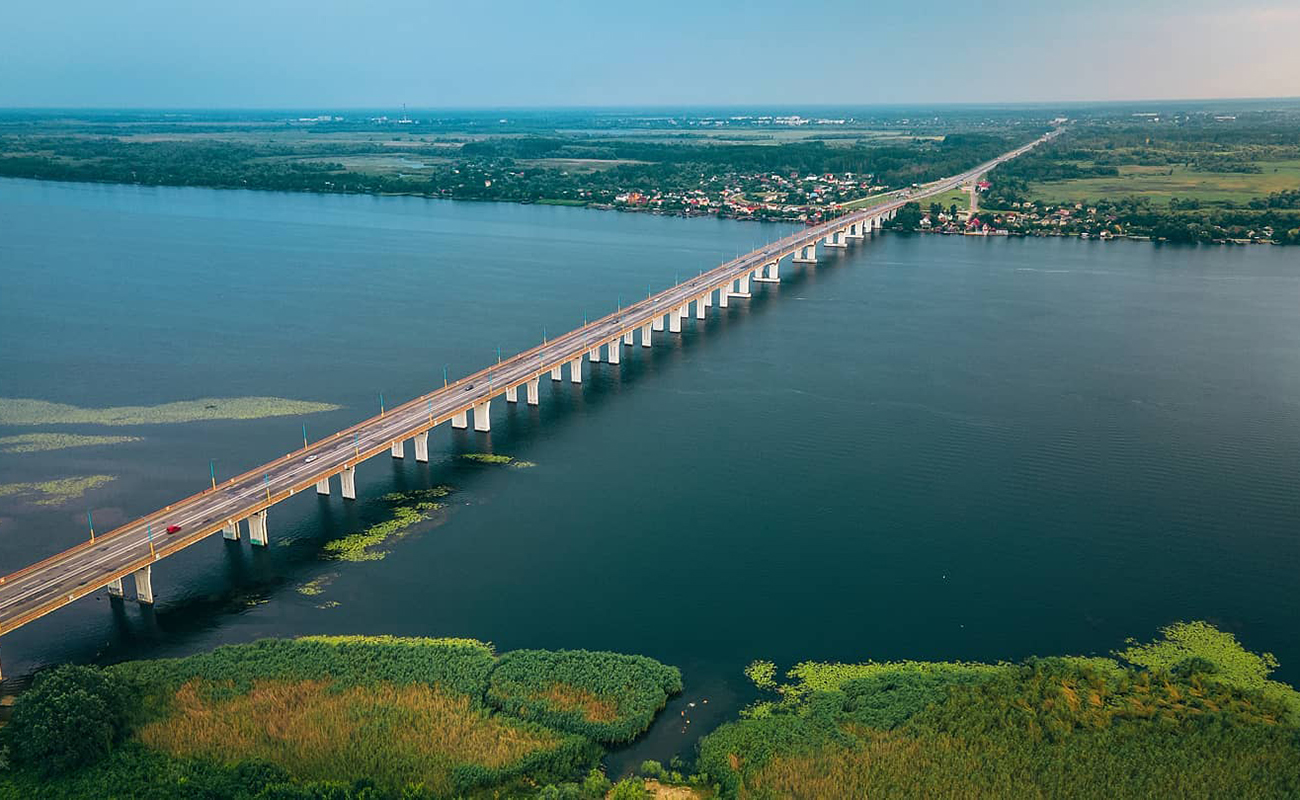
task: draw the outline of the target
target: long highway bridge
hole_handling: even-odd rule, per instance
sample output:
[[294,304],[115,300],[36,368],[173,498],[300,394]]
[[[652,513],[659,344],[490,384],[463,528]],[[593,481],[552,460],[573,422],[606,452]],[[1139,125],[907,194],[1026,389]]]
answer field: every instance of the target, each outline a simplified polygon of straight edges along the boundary
[[588,324],[284,456],[48,558],[0,578],[0,635],[11,631],[101,589],[117,597],[123,595],[123,578],[132,575],[138,602],[152,603],[151,571],[153,564],[220,531],[226,539],[239,539],[244,526],[253,545],[267,545],[269,508],[294,494],[311,489],[326,496],[336,475],[344,499],[355,500],[355,470],[365,460],[388,451],[395,458],[405,458],[406,442],[412,440],[416,461],[428,461],[428,431],[445,423],[464,430],[472,419],[475,431],[490,430],[490,403],[504,394],[506,402],[517,402],[521,388],[528,404],[537,405],[540,380],[562,381],[565,368],[571,381],[581,382],[584,359],[619,364],[623,347],[633,346],[638,331],[642,347],[650,347],[657,332],[679,333],[693,305],[696,319],[705,319],[710,306],[726,307],[732,299],[750,297],[751,283],[778,282],[780,262],[789,256],[794,264],[815,263],[819,246],[843,249],[893,217],[903,204],[956,188],[1054,136],[1060,129],[965,172],[922,186],[888,200],[785,237]]

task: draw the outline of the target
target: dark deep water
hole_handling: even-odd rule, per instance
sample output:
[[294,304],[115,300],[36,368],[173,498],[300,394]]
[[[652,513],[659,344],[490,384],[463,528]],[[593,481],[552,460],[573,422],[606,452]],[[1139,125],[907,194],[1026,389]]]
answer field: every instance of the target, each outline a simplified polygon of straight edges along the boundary
[[[14,677],[50,663],[175,655],[268,636],[342,632],[469,636],[510,648],[590,648],[642,653],[682,667],[687,690],[620,764],[691,749],[678,712],[698,699],[690,729],[703,732],[750,698],[741,670],[750,660],[1016,659],[1032,654],[1103,653],[1178,619],[1208,619],[1282,660],[1278,678],[1300,682],[1300,598],[1300,252],[1275,247],[1190,248],[1131,243],[884,236],[795,273],[674,336],[658,333],[653,350],[627,349],[621,366],[599,365],[581,386],[543,381],[540,410],[495,403],[492,434],[434,432],[432,465],[376,457],[361,468],[356,506],[304,494],[271,510],[272,547],[257,552],[212,538],[155,568],[156,611],[88,598],[0,640],[5,674]],[[101,531],[205,487],[210,458],[227,477],[299,446],[303,421],[314,439],[376,412],[378,392],[392,405],[490,360],[598,315],[788,229],[707,219],[686,220],[537,206],[0,181],[0,394],[91,406],[142,405],[208,396],[269,395],[340,403],[344,410],[302,418],[113,428],[66,426],[38,430],[144,436],[136,444],[0,456],[0,484],[105,472],[119,479],[59,509],[0,500],[0,571],[6,573],[81,540],[88,507]],[[317,547],[382,515],[382,493],[439,483],[456,487],[451,508],[372,563],[322,562]],[[485,468],[451,460],[455,453],[491,450],[538,463],[534,469]],[[300,584],[337,573],[321,596],[299,594]],[[0,428],[0,437],[39,429]]]

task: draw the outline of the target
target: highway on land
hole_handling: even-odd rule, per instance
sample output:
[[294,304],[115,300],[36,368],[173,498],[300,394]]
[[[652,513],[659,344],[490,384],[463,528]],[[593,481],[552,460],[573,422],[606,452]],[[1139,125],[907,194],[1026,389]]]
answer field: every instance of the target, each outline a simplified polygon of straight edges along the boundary
[[[139,570],[263,509],[388,449],[394,442],[408,439],[534,378],[542,377],[554,367],[579,359],[591,349],[610,342],[731,282],[857,221],[870,220],[920,198],[947,191],[982,174],[1055,135],[1057,131],[956,176],[931,183],[902,197],[799,231],[637,303],[376,416],[301,449],[0,579],[0,634],[6,633],[135,571]],[[167,526],[182,526],[176,534],[165,534]]]

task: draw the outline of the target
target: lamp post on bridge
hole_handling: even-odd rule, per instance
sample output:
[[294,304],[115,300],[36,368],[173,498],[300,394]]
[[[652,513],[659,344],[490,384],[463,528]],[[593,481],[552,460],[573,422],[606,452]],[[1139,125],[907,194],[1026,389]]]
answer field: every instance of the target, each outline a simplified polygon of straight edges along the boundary
[[215,474],[215,459],[210,459],[210,478],[213,491],[216,489]]

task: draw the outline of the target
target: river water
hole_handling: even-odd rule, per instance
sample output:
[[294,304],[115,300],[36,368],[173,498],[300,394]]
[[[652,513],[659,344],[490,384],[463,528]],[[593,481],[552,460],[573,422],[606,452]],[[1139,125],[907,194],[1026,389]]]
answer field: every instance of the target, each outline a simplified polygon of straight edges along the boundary
[[[266,550],[212,538],[155,568],[156,609],[111,604],[100,592],[3,638],[4,674],[18,677],[49,663],[176,655],[269,636],[328,633],[470,636],[501,648],[590,648],[642,653],[682,667],[687,685],[643,742],[614,758],[616,764],[689,752],[697,736],[753,697],[740,671],[750,660],[1018,659],[1032,654],[1103,653],[1179,619],[1208,619],[1283,661],[1277,677],[1300,681],[1300,598],[1300,258],[1281,247],[1187,248],[1134,243],[882,235],[783,278],[648,349],[626,348],[622,365],[597,364],[581,386],[543,381],[540,409],[493,404],[492,434],[434,431],[429,466],[378,457],[360,467],[357,504],[303,494],[272,509]],[[100,532],[205,487],[212,458],[220,479],[299,447],[304,421],[313,440],[404,400],[454,378],[613,308],[789,231],[789,227],[505,204],[2,181],[0,192],[0,394],[94,407],[257,395],[334,402],[344,409],[312,416],[130,427],[0,428],[0,437],[39,430],[143,436],[132,444],[0,456],[0,484],[102,473],[117,479],[59,508],[0,498],[0,571],[8,572],[84,539],[89,509]],[[374,562],[324,562],[320,545],[384,516],[383,493],[442,484],[454,487],[449,506]],[[455,457],[472,451],[508,454],[537,464],[526,470],[475,465]],[[318,596],[297,589],[321,576],[329,583]]]

